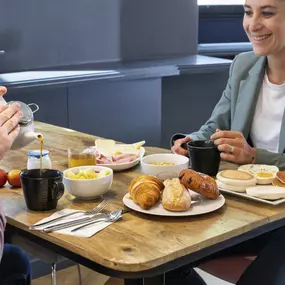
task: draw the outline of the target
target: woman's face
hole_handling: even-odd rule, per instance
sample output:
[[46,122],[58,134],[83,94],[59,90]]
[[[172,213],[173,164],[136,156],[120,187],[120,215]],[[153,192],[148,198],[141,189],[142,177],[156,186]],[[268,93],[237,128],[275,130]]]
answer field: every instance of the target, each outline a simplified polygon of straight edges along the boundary
[[245,13],[243,22],[243,26],[252,44],[254,53],[259,56],[278,55],[281,51],[285,51],[285,0],[246,0],[244,7]]

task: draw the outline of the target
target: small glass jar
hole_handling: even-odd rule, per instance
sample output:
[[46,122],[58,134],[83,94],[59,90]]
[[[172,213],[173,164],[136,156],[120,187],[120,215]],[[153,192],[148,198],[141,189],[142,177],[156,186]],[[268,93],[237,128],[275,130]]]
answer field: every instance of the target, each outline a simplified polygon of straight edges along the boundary
[[[28,158],[27,165],[27,169],[40,169],[40,150],[34,150],[29,152],[28,153]],[[47,150],[43,150],[42,153],[42,169],[50,169],[52,168],[52,164],[49,155],[49,151]]]

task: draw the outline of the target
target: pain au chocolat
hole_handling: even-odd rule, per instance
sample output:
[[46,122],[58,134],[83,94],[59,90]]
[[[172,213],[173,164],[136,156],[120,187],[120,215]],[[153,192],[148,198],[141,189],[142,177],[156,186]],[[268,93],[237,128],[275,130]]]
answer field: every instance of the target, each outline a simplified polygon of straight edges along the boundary
[[196,192],[209,199],[217,199],[220,195],[218,187],[215,180],[211,177],[207,175],[199,173],[191,169],[185,169],[180,172],[179,175],[180,182],[188,189],[190,189]]

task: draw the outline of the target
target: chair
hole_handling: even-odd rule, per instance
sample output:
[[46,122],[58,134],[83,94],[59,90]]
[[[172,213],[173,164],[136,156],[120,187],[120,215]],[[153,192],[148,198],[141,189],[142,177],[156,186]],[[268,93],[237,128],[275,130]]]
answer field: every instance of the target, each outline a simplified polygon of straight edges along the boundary
[[248,266],[249,266],[256,257],[255,256],[233,255],[235,256],[230,256],[218,258],[213,259],[200,264],[198,268],[214,276],[223,280],[231,283],[236,284],[239,279]]
[[35,257],[51,265],[51,285],[56,285],[56,264],[64,260],[66,260],[67,259],[49,250],[44,247],[29,240],[19,235],[15,234],[11,234],[9,238],[9,242],[16,245],[20,247],[25,251]]

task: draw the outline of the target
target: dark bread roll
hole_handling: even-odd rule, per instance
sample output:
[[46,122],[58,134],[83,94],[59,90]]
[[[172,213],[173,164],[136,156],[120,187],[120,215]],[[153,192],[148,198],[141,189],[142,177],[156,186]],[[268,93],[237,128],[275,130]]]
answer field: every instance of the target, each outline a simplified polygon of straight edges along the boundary
[[179,177],[181,184],[182,184],[188,189],[190,189],[196,192],[209,199],[216,199],[219,197],[220,193],[217,185],[215,179],[214,179],[208,175],[204,174],[201,174],[193,170],[189,169],[185,169],[180,172]]

